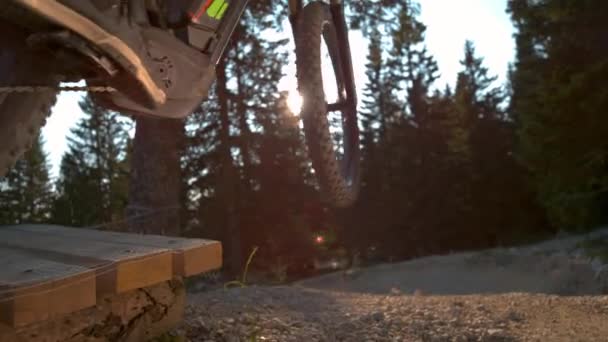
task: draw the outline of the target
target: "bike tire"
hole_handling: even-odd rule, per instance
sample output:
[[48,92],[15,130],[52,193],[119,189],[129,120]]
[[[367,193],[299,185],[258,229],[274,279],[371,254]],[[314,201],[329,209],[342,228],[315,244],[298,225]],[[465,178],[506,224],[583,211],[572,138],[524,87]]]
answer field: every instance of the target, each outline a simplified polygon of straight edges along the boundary
[[[344,130],[344,141],[353,146],[346,146],[344,157],[339,161],[330,132],[330,126],[328,118],[326,98],[323,83],[321,63],[321,44],[325,41],[334,68],[334,72],[338,86],[344,85],[344,77],[341,64],[338,60],[339,53],[336,28],[331,15],[329,5],[321,2],[312,2],[305,6],[298,15],[295,28],[296,62],[298,87],[303,100],[303,105],[300,115],[303,121],[305,138],[313,167],[323,194],[330,204],[335,207],[342,208],[350,206],[356,201],[359,190],[360,176],[358,130],[356,119],[347,121],[352,125]],[[356,117],[356,112],[351,114]]]
[[[56,101],[57,91],[51,90],[45,90],[32,93],[0,93],[0,177],[5,176],[15,163],[30,147],[39,134],[41,128],[45,123],[47,117]],[[45,58],[27,50],[26,41],[26,33],[9,24],[0,21],[0,86],[25,85],[38,85],[55,86],[59,83],[45,67]]]

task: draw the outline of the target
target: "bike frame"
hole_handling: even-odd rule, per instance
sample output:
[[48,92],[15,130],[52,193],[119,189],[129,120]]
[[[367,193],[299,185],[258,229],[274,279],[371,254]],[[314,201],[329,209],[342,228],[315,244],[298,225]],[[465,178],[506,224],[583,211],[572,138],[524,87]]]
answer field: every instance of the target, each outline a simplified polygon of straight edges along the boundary
[[226,48],[234,31],[244,12],[249,1],[250,0],[233,0],[230,4],[231,8],[229,8],[227,15],[222,21],[218,34],[218,41],[217,46],[211,57],[212,61],[217,64],[223,56]]

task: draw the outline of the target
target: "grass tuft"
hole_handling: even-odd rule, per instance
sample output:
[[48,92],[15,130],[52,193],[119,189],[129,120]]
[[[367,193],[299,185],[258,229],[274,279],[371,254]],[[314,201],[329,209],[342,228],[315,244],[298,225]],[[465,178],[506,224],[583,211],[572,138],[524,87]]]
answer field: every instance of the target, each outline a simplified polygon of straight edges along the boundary
[[241,280],[235,280],[228,282],[224,284],[224,289],[226,289],[233,286],[235,287],[239,287],[243,288],[247,286],[247,276],[250,264],[252,262],[253,258],[256,253],[259,247],[255,246],[249,256],[243,272]]

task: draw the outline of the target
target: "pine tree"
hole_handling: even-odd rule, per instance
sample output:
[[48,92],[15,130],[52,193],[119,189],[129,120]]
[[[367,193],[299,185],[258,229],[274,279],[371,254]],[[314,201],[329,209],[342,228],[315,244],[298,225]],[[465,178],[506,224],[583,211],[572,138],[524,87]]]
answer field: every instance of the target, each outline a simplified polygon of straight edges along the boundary
[[[493,87],[497,78],[489,75],[489,71],[483,64],[483,58],[476,56],[474,45],[471,41],[466,41],[464,48],[464,57],[461,63],[463,70],[458,73],[456,85],[453,97],[453,109],[447,112],[446,121],[448,157],[454,172],[451,173],[457,177],[454,183],[460,188],[454,191],[459,192],[457,203],[465,204],[463,210],[470,210],[472,200],[470,190],[475,179],[480,177],[474,159],[482,162],[488,158],[498,157],[488,153],[481,152],[507,142],[501,139],[489,141],[473,140],[474,135],[483,135],[487,138],[500,137],[504,139],[509,138],[502,135],[497,131],[503,122],[503,112],[499,107],[504,100],[503,90],[499,87]],[[486,130],[493,130],[489,135]],[[495,150],[496,153],[505,152]]]
[[128,131],[126,126],[128,122],[117,113],[106,110],[96,105],[90,98],[86,97],[79,104],[85,115],[71,131],[71,135],[68,139],[69,143],[68,150],[61,160],[60,174],[57,184],[58,196],[54,204],[52,218],[55,223],[76,226],[85,226],[109,223],[117,220],[123,216],[127,200],[127,183],[129,169],[126,164],[129,141]]
[[398,14],[396,27],[391,31],[392,41],[392,48],[388,64],[390,69],[389,78],[399,86],[391,88],[395,99],[400,98],[403,92],[407,92],[408,107],[406,113],[416,118],[422,118],[426,109],[425,104],[428,100],[428,95],[431,86],[438,77],[438,67],[434,58],[429,53],[424,43],[426,26],[418,20],[419,8],[418,4],[411,4]]
[[350,1],[345,3],[351,30],[361,30],[367,36],[373,35],[376,30],[384,34],[388,33],[395,23],[395,14],[418,5],[412,1],[408,0],[370,0],[366,1]]
[[[209,92],[209,96],[194,113],[187,118],[186,125],[184,154],[182,160],[182,166],[184,178],[184,207],[186,211],[184,218],[186,228],[184,233],[201,237],[221,239],[221,223],[213,220],[218,216],[214,214],[218,209],[213,207],[217,194],[217,184],[221,175],[221,162],[219,152],[219,145],[222,141],[220,136],[219,105],[217,90],[218,82]],[[224,65],[220,62],[218,69]]]
[[[370,226],[381,227],[386,227],[388,213],[390,193],[390,184],[386,184],[387,172],[385,154],[383,153],[386,149],[386,133],[389,126],[389,108],[394,108],[391,92],[392,85],[387,82],[387,76],[388,70],[381,32],[375,26],[371,32],[366,68],[367,81],[362,93],[362,108],[359,114],[361,124],[362,172],[361,189],[359,199],[350,213],[346,213],[346,221],[345,225],[348,229],[341,238],[345,240],[351,250],[361,250],[374,243],[366,233]],[[377,236],[381,238],[384,234],[377,232]]]
[[407,247],[417,243],[416,239],[423,238],[420,234],[434,225],[433,221],[437,215],[429,214],[435,207],[431,201],[437,193],[436,185],[438,177],[433,176],[441,169],[435,160],[441,147],[436,130],[431,123],[436,120],[437,113],[436,99],[429,92],[437,76],[437,65],[425,47],[424,39],[425,27],[418,19],[419,6],[412,2],[406,2],[382,13],[381,26],[366,29],[371,41],[367,68],[368,82],[364,91],[362,116],[363,176],[361,199],[355,208],[349,226],[360,226],[362,234],[357,248],[366,248],[365,243],[374,244],[364,232],[371,226],[375,227],[374,235],[378,240],[376,245],[387,254],[403,257],[410,252]]
[[[429,174],[425,168],[429,168],[432,161],[427,158],[433,155],[432,150],[439,148],[433,144],[438,140],[433,138],[434,133],[430,123],[436,121],[431,110],[432,97],[430,93],[431,86],[438,77],[438,67],[432,56],[428,52],[424,43],[426,26],[418,20],[419,7],[411,3],[406,9],[398,13],[397,24],[392,32],[392,45],[390,56],[387,63],[388,70],[386,83],[389,88],[392,100],[387,107],[389,122],[396,124],[395,129],[387,132],[392,146],[412,146],[409,150],[396,147],[398,151],[392,154],[396,160],[394,165],[407,165],[408,159],[417,161],[414,167],[420,171],[419,175],[423,176]],[[393,172],[391,178],[398,177],[395,181],[404,180],[405,177],[395,176],[398,174]],[[417,146],[413,148],[411,138]],[[413,174],[418,172],[412,168]]]
[[34,142],[33,146],[16,164],[5,177],[0,178],[0,224],[41,223],[48,222],[53,199],[53,195],[49,177],[49,168],[47,160],[47,156],[43,149],[44,142],[40,135]]
[[[389,130],[391,164],[389,164],[391,188],[403,197],[399,208],[394,210],[401,213],[395,226],[399,227],[398,236],[404,239],[421,237],[422,232],[434,229],[439,233],[440,218],[430,213],[436,210],[441,210],[441,205],[436,201],[446,199],[440,195],[442,178],[437,176],[443,169],[439,156],[443,147],[443,140],[440,136],[436,125],[438,112],[433,104],[434,99],[429,91],[437,77],[438,66],[427,50],[424,42],[426,26],[417,19],[419,9],[417,5],[411,4],[407,9],[399,13],[398,22],[392,34],[393,43],[389,65],[390,71],[389,75],[390,83],[399,85],[391,88],[395,104],[395,112],[400,115],[392,133]],[[401,98],[407,99],[405,103],[398,103]]]
[[386,129],[386,106],[390,101],[390,85],[386,83],[386,76],[387,68],[385,58],[383,55],[383,48],[381,40],[381,33],[377,30],[373,30],[370,40],[368,58],[366,69],[367,82],[363,92],[362,109],[359,114],[361,118],[362,129],[363,135],[361,140],[362,145],[371,147],[372,145],[380,142],[380,138],[384,136]]
[[497,87],[489,89],[498,78],[488,76],[488,69],[482,65],[484,59],[476,57],[474,45],[471,41],[465,41],[464,58],[461,63],[464,69],[458,73],[454,96],[454,108],[446,123],[449,128],[448,149],[458,158],[464,161],[471,159],[471,137],[472,131],[481,118],[500,119],[502,115],[498,106],[503,102],[504,98],[501,93],[501,89]]
[[518,124],[519,146],[519,155],[532,174],[534,183],[542,203],[555,227],[588,228],[606,221],[605,209],[608,192],[608,180],[605,161],[608,154],[604,141],[607,133],[603,111],[608,105],[607,96],[602,92],[604,79],[608,73],[608,56],[605,41],[605,34],[608,24],[605,18],[608,13],[608,6],[605,2],[544,0],[540,1],[511,0],[508,5],[516,30],[517,55],[512,79],[513,91],[511,109]]
[[[502,88],[494,85],[497,78],[489,75],[489,69],[483,65],[483,58],[477,56],[472,41],[466,41],[464,48],[464,58],[460,61],[463,69],[458,74],[454,96],[453,107],[446,121],[448,133],[448,150],[450,157],[453,181],[454,207],[459,209],[461,233],[467,235],[472,245],[466,247],[473,248],[496,243],[495,239],[501,230],[506,231],[516,229],[514,221],[507,217],[516,217],[517,205],[523,204],[520,197],[516,201],[522,202],[516,204],[511,201],[520,193],[526,189],[520,171],[512,157],[513,127],[506,117],[501,107],[505,97]],[[488,193],[499,194],[489,198]]]

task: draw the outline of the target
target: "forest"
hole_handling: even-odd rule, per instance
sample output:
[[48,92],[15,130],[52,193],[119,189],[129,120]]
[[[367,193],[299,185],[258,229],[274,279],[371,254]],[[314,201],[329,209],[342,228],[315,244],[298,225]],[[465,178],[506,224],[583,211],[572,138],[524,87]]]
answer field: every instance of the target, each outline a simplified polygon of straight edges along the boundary
[[508,0],[506,9],[515,28],[516,57],[509,69],[508,84],[498,84],[470,40],[464,44],[454,87],[437,88],[439,71],[435,59],[425,47],[425,26],[419,19],[420,6],[413,1],[381,0],[347,2],[350,25],[363,33],[368,42],[365,87],[358,90],[361,103],[360,120],[363,177],[359,199],[352,208],[336,210],[323,201],[311,170],[299,118],[286,106],[287,96],[276,89],[287,59],[286,40],[271,39],[266,32],[281,29],[281,19],[286,15],[285,0],[252,1],[217,69],[217,80],[208,98],[186,121],[125,116],[99,107],[87,96],[79,104],[86,115],[69,134],[69,149],[62,158],[58,180],[52,180],[42,137],[0,183],[0,224],[48,223],[79,227],[217,239],[224,244],[226,270],[238,274],[253,247],[259,247],[254,263],[261,269],[282,269],[293,278],[304,273],[311,260],[326,253],[360,254],[370,263],[403,260],[426,255],[528,242],[561,231],[585,232],[606,223],[608,207],[608,119],[601,114],[608,109],[608,50],[608,2],[587,0]]

